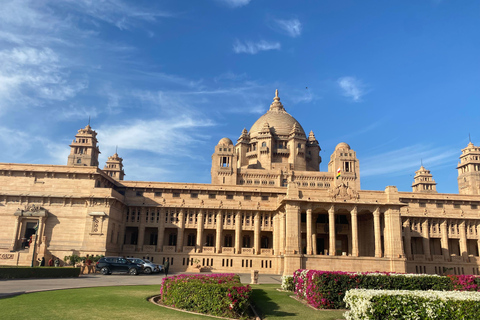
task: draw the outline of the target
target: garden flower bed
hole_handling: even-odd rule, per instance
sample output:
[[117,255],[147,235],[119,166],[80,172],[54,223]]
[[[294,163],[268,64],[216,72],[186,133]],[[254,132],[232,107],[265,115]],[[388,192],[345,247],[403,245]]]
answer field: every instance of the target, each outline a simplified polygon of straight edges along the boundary
[[480,304],[480,293],[476,292],[442,291],[397,290],[377,290],[353,289],[346,292],[345,299],[346,304],[349,309],[344,315],[347,320],[374,319],[443,319],[445,320],[456,319],[472,320],[478,319],[478,312]]
[[183,274],[182,275],[167,277],[163,279],[160,291],[160,302],[165,305],[189,311],[224,317],[239,318],[247,316],[250,303],[251,288],[241,284],[239,276],[234,274],[187,275]]
[[386,273],[359,273],[335,272],[312,270],[297,270],[294,275],[294,285],[297,296],[316,308],[335,309],[344,309],[346,306],[343,299],[347,291],[351,289],[373,289],[396,290],[454,290],[454,285],[459,288],[470,286],[469,281],[472,279],[463,279],[456,282],[451,280],[457,278],[434,275],[400,274]]

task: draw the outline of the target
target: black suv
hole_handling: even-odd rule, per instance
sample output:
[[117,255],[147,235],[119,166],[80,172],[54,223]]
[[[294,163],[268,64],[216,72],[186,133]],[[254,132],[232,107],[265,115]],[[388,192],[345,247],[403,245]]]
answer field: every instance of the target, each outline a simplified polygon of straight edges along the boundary
[[105,275],[111,274],[113,272],[124,272],[133,275],[137,275],[143,272],[143,266],[132,262],[127,259],[123,257],[102,257],[96,264],[96,270],[100,272]]

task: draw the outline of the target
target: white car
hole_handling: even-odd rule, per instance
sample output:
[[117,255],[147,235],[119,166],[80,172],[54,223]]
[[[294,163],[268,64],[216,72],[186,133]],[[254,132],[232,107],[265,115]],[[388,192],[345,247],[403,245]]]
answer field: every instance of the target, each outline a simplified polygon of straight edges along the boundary
[[157,265],[150,261],[145,259],[135,258],[126,258],[136,264],[144,265],[143,266],[143,272],[146,274],[157,273],[161,271],[162,270],[162,266]]

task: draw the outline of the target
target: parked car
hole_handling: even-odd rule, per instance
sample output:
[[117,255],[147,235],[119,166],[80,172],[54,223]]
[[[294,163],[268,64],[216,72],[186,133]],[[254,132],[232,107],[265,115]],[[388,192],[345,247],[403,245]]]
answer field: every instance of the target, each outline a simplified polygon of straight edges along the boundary
[[124,272],[133,275],[137,275],[143,272],[143,265],[134,263],[123,257],[102,257],[96,264],[96,270],[101,272],[102,274],[107,275],[111,274],[113,272]]
[[150,261],[146,259],[134,258],[126,258],[129,260],[134,263],[139,264],[143,266],[143,271],[145,274],[156,273],[157,273],[163,270],[163,266],[161,265],[157,265]]

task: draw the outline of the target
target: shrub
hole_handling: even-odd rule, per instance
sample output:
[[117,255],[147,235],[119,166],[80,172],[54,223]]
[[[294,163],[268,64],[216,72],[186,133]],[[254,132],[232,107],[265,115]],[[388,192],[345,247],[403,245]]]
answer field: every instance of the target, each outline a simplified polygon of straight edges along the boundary
[[166,305],[185,310],[218,316],[239,318],[246,315],[249,307],[250,301],[251,290],[250,286],[242,286],[238,275],[230,274],[194,275],[187,275],[183,274],[178,276],[164,277],[160,290],[161,298],[161,302]]
[[295,290],[294,277],[291,275],[282,276],[282,282],[281,286],[282,290],[290,291],[294,291]]
[[345,308],[345,303],[343,299],[347,291],[354,288],[363,289],[380,289],[393,290],[397,289],[416,290],[453,290],[451,278],[434,275],[388,274],[390,273],[358,273],[336,272],[309,270],[297,270],[294,275],[295,291],[299,297],[307,301],[311,305],[317,308],[336,309]]
[[478,305],[480,301],[480,293],[474,292],[437,291],[401,290],[376,290],[352,289],[347,292],[345,299],[347,306],[351,309],[344,314],[346,320],[371,319],[439,319],[445,320],[456,319],[478,319]]
[[0,271],[0,279],[10,279],[33,278],[59,278],[78,277],[80,273],[80,268],[63,268],[41,267],[2,267]]

